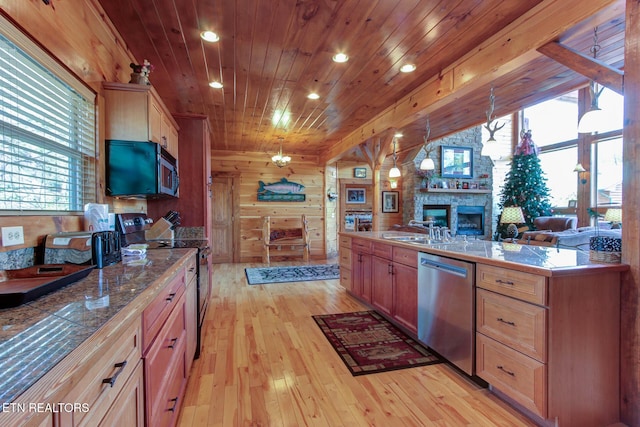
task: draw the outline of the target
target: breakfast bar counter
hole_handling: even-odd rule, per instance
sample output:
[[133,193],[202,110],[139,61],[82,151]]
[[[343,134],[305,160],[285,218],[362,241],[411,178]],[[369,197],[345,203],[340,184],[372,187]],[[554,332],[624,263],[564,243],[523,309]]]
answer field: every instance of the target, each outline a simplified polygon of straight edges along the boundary
[[[0,310],[0,402],[2,410],[0,414],[0,424],[10,425],[17,409],[24,413],[30,410],[22,404],[37,404],[49,402],[49,398],[59,399],[74,386],[73,367],[82,365],[93,357],[109,351],[107,343],[125,330],[133,329],[130,325],[140,324],[140,319],[144,311],[164,289],[172,278],[177,277],[184,283],[185,266],[195,262],[196,249],[180,248],[148,251],[146,257],[129,263],[125,261],[100,269],[95,269],[84,279],[18,307]],[[64,364],[66,379],[49,375]],[[46,396],[45,402],[41,401],[37,396]],[[11,403],[20,397],[21,404]]]

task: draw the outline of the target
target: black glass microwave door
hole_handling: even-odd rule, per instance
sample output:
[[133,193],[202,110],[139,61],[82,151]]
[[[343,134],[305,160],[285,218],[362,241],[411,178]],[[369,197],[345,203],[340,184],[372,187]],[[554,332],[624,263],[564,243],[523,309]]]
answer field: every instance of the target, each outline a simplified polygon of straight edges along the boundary
[[107,185],[110,195],[114,196],[123,195],[135,195],[156,194],[158,182],[157,144],[146,142],[114,141],[108,141],[108,150]]

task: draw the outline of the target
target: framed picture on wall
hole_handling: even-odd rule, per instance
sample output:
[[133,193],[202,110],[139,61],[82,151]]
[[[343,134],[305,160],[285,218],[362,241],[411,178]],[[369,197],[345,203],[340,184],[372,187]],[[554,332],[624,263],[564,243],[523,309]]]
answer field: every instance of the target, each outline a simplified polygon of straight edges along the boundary
[[354,168],[354,177],[357,178],[366,178],[366,168]]
[[345,202],[353,204],[362,204],[366,203],[366,190],[363,188],[346,188],[346,198]]
[[441,176],[445,178],[473,178],[473,148],[469,147],[441,146]]
[[382,213],[395,213],[399,212],[399,191],[382,191]]

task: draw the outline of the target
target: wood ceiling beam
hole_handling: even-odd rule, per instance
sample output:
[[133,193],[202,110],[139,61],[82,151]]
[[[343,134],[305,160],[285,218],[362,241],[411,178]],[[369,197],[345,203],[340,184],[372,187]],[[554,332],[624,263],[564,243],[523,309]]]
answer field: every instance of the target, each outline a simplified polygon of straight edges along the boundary
[[556,39],[564,32],[576,24],[588,18],[616,0],[585,0],[580,3],[580,7],[567,7],[565,0],[547,0],[540,3],[506,27],[413,91],[335,144],[319,159],[325,164],[335,161],[345,152],[369,138],[393,127],[401,128],[423,117],[442,106],[457,102],[474,89],[489,84],[498,77],[503,75],[541,54],[536,49]]
[[596,59],[556,42],[550,42],[536,49],[541,53],[561,64],[616,92],[621,95],[624,95],[623,83],[624,81],[624,72],[608,65]]

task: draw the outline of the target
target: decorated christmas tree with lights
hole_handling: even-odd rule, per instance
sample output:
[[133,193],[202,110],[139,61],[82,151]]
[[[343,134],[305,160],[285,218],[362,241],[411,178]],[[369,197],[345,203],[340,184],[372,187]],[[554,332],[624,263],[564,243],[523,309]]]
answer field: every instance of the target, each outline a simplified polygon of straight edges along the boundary
[[[546,183],[546,179],[540,165],[540,161],[538,157],[538,149],[532,139],[530,130],[521,132],[521,139],[515,151],[500,197],[497,232],[498,236],[505,237],[508,224],[499,224],[502,209],[506,207],[517,206],[521,207],[525,218],[525,225],[534,230],[533,221],[537,217],[551,215],[550,193]],[[519,228],[524,224],[517,224]]]

